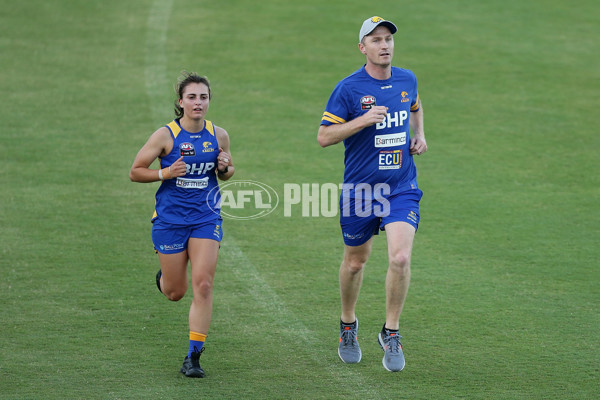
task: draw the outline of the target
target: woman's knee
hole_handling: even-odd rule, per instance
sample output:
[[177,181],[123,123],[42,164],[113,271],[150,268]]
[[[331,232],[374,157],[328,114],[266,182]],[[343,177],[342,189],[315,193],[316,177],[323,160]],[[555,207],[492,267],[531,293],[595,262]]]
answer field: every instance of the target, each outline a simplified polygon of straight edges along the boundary
[[187,288],[175,287],[171,288],[167,287],[162,287],[161,289],[165,296],[171,301],[178,301],[182,299],[185,295]]
[[213,288],[213,278],[209,276],[201,276],[194,279],[192,283],[194,292],[194,297],[208,298],[212,296]]

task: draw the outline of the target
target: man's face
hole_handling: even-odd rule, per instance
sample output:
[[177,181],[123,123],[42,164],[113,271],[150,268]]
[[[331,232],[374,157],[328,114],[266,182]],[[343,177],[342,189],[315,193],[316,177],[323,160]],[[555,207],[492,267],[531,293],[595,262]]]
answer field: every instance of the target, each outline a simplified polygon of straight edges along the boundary
[[359,44],[359,48],[362,53],[366,55],[367,62],[374,65],[384,67],[391,65],[393,56],[394,46],[393,36],[390,30],[385,26],[379,26],[368,35],[364,37],[362,42]]

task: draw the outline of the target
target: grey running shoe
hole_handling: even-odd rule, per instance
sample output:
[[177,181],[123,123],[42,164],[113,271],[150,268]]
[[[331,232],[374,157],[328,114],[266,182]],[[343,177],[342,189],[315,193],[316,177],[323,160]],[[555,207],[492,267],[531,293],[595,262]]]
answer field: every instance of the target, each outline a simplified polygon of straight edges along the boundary
[[381,347],[384,351],[384,356],[382,360],[382,363],[385,369],[391,372],[397,372],[402,370],[405,366],[405,360],[402,347],[400,340],[402,337],[396,332],[390,332],[386,330],[378,334],[378,341]]
[[200,367],[199,360],[200,356],[204,350],[204,346],[199,352],[192,352],[191,356],[186,356],[182,367],[179,371],[187,377],[199,378],[203,378],[205,375],[205,373],[201,366]]
[[345,363],[356,363],[360,362],[362,355],[360,347],[357,340],[358,324],[358,319],[353,324],[346,324],[340,321],[340,337],[339,341],[338,354],[341,360]]

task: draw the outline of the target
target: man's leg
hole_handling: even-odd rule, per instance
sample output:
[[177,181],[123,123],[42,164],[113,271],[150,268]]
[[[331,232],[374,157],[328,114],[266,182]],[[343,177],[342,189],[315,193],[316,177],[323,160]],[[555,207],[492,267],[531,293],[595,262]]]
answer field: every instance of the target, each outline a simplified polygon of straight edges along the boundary
[[363,244],[358,246],[350,246],[346,245],[344,253],[344,258],[340,268],[339,278],[340,282],[340,290],[342,309],[342,313],[340,323],[340,334],[338,350],[338,354],[341,360],[346,363],[359,363],[362,357],[362,353],[358,341],[358,319],[356,318],[355,309],[362,282],[363,272],[364,266],[370,254],[372,239]]
[[367,242],[359,246],[345,246],[344,258],[340,267],[339,275],[341,302],[342,311],[341,316],[341,320],[346,323],[351,323],[356,320],[355,309],[363,279],[363,270],[371,251],[373,238],[372,237]]
[[386,328],[396,330],[399,328],[399,320],[409,288],[411,271],[410,266],[411,256],[415,233],[415,228],[411,225],[405,222],[393,222],[386,225],[385,228],[387,239],[389,264],[386,279]]
[[386,322],[378,336],[378,341],[384,352],[382,363],[385,369],[392,372],[400,371],[406,366],[399,331],[399,320],[410,284],[410,261],[415,232],[415,227],[405,222],[392,222],[385,226],[387,236],[389,265],[386,280]]

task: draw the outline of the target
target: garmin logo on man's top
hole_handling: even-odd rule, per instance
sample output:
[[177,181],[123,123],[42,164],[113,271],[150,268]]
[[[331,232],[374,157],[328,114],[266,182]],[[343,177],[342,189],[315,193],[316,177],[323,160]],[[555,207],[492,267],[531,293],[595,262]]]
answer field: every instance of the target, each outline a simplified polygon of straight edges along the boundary
[[376,135],[374,144],[376,148],[388,147],[399,146],[406,144],[406,132],[397,133],[384,135]]

